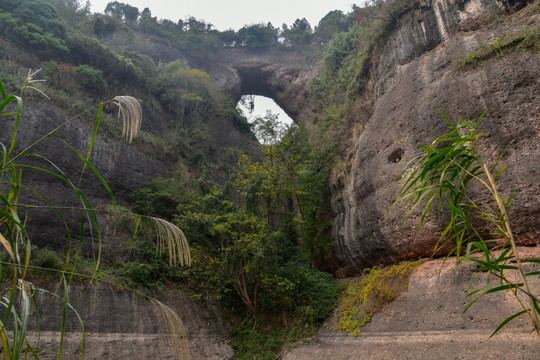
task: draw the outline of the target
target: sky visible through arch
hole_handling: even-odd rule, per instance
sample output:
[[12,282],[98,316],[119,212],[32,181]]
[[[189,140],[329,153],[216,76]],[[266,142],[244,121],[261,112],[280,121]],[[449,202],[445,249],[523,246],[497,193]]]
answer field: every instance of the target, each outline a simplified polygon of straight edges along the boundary
[[[327,13],[333,10],[340,10],[345,13],[350,13],[353,4],[361,5],[365,0],[279,0],[182,0],[116,0],[134,6],[141,11],[148,6],[153,15],[160,19],[168,19],[176,22],[180,19],[184,20],[192,16],[207,23],[213,24],[214,28],[221,31],[229,29],[238,30],[246,25],[271,22],[274,27],[280,28],[284,23],[290,26],[297,19],[307,18],[313,29]],[[256,96],[254,112],[250,116],[247,112],[243,112],[249,118],[256,116],[264,117],[267,110],[279,115],[279,120],[289,124],[293,122],[273,100],[260,96]],[[108,3],[115,0],[90,0],[92,12],[98,12],[103,13]]]
[[293,123],[293,120],[277,105],[273,99],[267,97],[261,96],[254,96],[254,107],[253,112],[250,113],[249,109],[240,102],[237,107],[239,108],[250,123],[257,117],[264,117],[268,110],[274,115],[278,115],[278,120],[283,123],[290,125]]

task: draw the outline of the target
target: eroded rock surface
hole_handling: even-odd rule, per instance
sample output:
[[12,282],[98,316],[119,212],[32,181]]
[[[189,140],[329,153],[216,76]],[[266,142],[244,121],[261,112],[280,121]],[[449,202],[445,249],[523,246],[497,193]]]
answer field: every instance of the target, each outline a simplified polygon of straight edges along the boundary
[[[417,151],[413,143],[427,144],[447,131],[447,125],[439,113],[437,107],[453,119],[479,116],[485,109],[489,110],[480,128],[484,133],[480,146],[488,163],[493,163],[505,148],[510,145],[504,158],[508,166],[498,185],[505,197],[517,190],[510,214],[511,223],[519,241],[523,244],[535,244],[540,238],[540,229],[537,225],[540,212],[540,99],[540,55],[533,52],[525,52],[518,48],[505,50],[504,56],[483,61],[476,68],[463,71],[457,70],[454,63],[456,58],[475,50],[479,45],[496,41],[497,37],[513,36],[540,22],[539,8],[536,3],[502,22],[490,22],[489,18],[506,10],[510,6],[496,1],[478,0],[459,2],[438,0],[429,2],[423,2],[403,16],[382,50],[375,56],[372,83],[374,102],[373,111],[351,152],[348,169],[334,173],[331,185],[331,200],[333,213],[332,234],[335,251],[342,268],[339,272],[340,276],[356,273],[363,268],[423,256],[431,256],[440,233],[441,226],[436,219],[427,223],[419,235],[415,238],[419,217],[414,215],[405,225],[399,209],[386,213],[396,199],[400,186],[394,182]],[[526,5],[522,2],[513,4],[514,8]]]
[[[406,360],[427,359],[500,359],[507,356],[517,359],[536,359],[540,351],[540,343],[529,317],[523,316],[511,321],[495,338],[489,339],[493,331],[509,316],[521,310],[519,303],[511,294],[496,293],[487,295],[474,304],[467,312],[463,313],[464,309],[475,297],[465,298],[467,292],[485,285],[487,281],[487,273],[478,274],[471,282],[472,267],[454,268],[456,259],[450,258],[444,265],[442,259],[432,260],[421,265],[411,274],[408,285],[408,290],[378,312],[356,338],[351,334],[338,333],[328,329],[334,327],[334,320],[329,318],[327,326],[323,326],[316,337],[289,352],[283,359],[291,360],[331,359],[335,360],[356,359],[361,360],[402,359]],[[540,247],[520,250],[525,257],[540,257]],[[537,289],[540,284],[540,277],[531,277],[532,287]],[[514,281],[519,281],[517,274],[506,274]]]
[[[69,302],[82,318],[86,335],[85,359],[119,359],[144,360],[152,358],[167,359],[177,359],[168,334],[151,302],[142,296],[100,283],[99,287],[86,285],[71,285],[69,291]],[[235,358],[234,352],[230,346],[228,330],[221,316],[219,305],[214,301],[205,301],[193,300],[184,292],[168,290],[163,294],[155,294],[158,299],[174,311],[180,318],[185,328],[187,342],[191,359],[211,359],[218,360]],[[41,359],[58,359],[59,344],[62,315],[62,301],[57,299],[51,302],[51,296],[38,292],[38,301],[41,312],[41,337],[38,351]],[[71,359],[80,358],[82,347],[82,335],[81,326],[74,312],[70,310],[67,317],[66,336],[62,358]],[[31,326],[31,344],[35,345],[36,335],[36,321]],[[54,292],[54,287],[49,284],[49,288]]]

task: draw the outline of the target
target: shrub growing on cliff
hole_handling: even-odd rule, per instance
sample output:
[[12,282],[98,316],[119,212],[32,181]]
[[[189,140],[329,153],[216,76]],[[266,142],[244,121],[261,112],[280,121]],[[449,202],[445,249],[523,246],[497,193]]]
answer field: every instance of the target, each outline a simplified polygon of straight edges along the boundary
[[68,48],[65,41],[66,29],[53,7],[45,2],[40,0],[21,0],[16,2],[12,1],[4,1],[0,2],[0,8],[2,12],[0,15],[0,26],[3,36],[31,50],[43,58],[58,58],[64,56],[68,53]]
[[88,65],[82,65],[77,67],[76,71],[81,82],[86,86],[95,91],[102,93],[106,89],[108,85],[103,76],[103,72]]
[[[507,209],[512,201],[513,193],[506,199],[498,191],[496,183],[507,166],[500,164],[504,151],[495,163],[489,167],[476,142],[483,134],[477,130],[486,112],[474,122],[467,119],[459,119],[455,125],[442,111],[441,114],[450,127],[449,131],[436,139],[428,146],[418,145],[420,152],[413,163],[399,176],[403,184],[397,202],[410,207],[406,219],[417,209],[421,210],[419,229],[426,221],[433,210],[439,213],[443,210],[448,213],[447,224],[442,232],[435,251],[448,246],[453,247],[447,256],[456,255],[458,265],[464,262],[477,264],[477,271],[487,271],[500,280],[498,284],[489,283],[484,287],[471,292],[469,296],[479,295],[466,309],[470,308],[480,297],[491,293],[509,290],[516,296],[523,310],[505,319],[491,336],[495,335],[505,324],[518,316],[528,314],[540,338],[540,305],[536,292],[531,290],[527,277],[539,275],[539,270],[526,272],[523,263],[540,263],[540,259],[525,260],[521,259],[511,227]],[[490,196],[492,201],[480,202],[467,191],[474,183]],[[510,271],[516,271],[521,279],[519,283],[512,282],[506,274]],[[525,296],[527,301],[522,301],[519,296]]]
[[513,49],[519,47],[524,51],[531,51],[540,53],[540,26],[537,25],[528,27],[516,34],[509,37],[508,31],[504,36],[498,36],[491,42],[479,44],[476,50],[458,57],[454,61],[454,65],[457,70],[466,70],[472,68],[474,68],[482,62],[492,58],[502,58]]

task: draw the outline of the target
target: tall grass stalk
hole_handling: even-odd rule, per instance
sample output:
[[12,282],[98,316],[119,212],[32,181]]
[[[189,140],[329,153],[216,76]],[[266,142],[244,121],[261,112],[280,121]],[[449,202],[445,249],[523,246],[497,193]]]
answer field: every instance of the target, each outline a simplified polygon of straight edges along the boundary
[[[31,357],[38,358],[37,349],[32,347],[27,340],[27,328],[31,315],[31,304],[37,305],[35,295],[36,291],[43,291],[63,300],[62,322],[60,333],[60,347],[58,356],[61,360],[67,317],[70,310],[74,311],[69,302],[68,289],[70,281],[75,275],[75,264],[72,271],[68,270],[69,256],[61,273],[61,280],[57,290],[53,292],[35,288],[27,279],[32,247],[26,224],[28,217],[18,215],[31,208],[45,208],[52,209],[57,213],[59,222],[66,228],[66,237],[70,251],[72,235],[62,212],[65,208],[58,207],[44,194],[25,185],[22,179],[23,169],[32,169],[48,175],[68,185],[81,202],[80,210],[81,216],[79,235],[81,245],[85,236],[84,231],[86,221],[90,226],[92,239],[96,235],[100,244],[96,264],[97,271],[101,254],[101,234],[97,211],[79,187],[85,169],[90,169],[110,195],[114,210],[116,208],[114,195],[106,181],[89,161],[96,138],[104,103],[99,104],[99,110],[88,152],[84,155],[74,147],[57,135],[57,131],[95,108],[90,109],[64,122],[33,142],[22,150],[17,152],[18,135],[23,111],[23,95],[28,88],[43,93],[31,84],[40,81],[33,79],[37,72],[29,71],[28,76],[16,95],[7,93],[0,78],[0,119],[14,117],[13,131],[11,135],[6,144],[0,142],[0,246],[9,256],[9,263],[0,262],[0,267],[11,267],[13,271],[7,272],[0,268],[0,282],[9,284],[0,290],[0,304],[5,310],[0,322],[0,339],[4,359],[15,359]],[[52,161],[45,156],[30,152],[39,144],[51,136],[56,138],[78,156],[84,165],[77,185]],[[187,242],[181,230],[171,224],[156,218],[151,218],[158,229],[158,248],[162,250],[168,248],[171,264],[190,265],[190,256]],[[137,134],[142,118],[141,107],[137,100],[128,96],[120,96],[109,101],[119,106],[119,114],[123,119],[123,134],[130,143]],[[177,340],[173,341],[178,359],[188,352],[184,328],[178,316],[170,309],[156,300],[152,301],[170,333]],[[47,205],[32,206],[24,204],[19,200],[22,189],[29,191],[45,202]],[[83,334],[81,358],[84,357],[85,347],[84,327],[79,315],[75,312],[81,323]],[[42,166],[36,165],[36,161],[30,163],[18,160],[31,159],[43,162]],[[64,289],[63,297],[57,294],[62,284]],[[5,279],[8,273],[13,275],[11,279]],[[20,307],[15,303],[20,298]]]
[[[495,284],[491,283],[472,292],[468,296],[478,296],[465,308],[465,312],[484,295],[509,290],[515,295],[523,310],[505,319],[490,336],[494,335],[510,321],[523,314],[528,314],[540,339],[540,310],[539,301],[530,287],[528,276],[539,275],[538,271],[525,271],[523,263],[540,263],[540,259],[523,260],[519,254],[515,238],[512,231],[507,210],[513,200],[514,192],[506,200],[498,191],[496,184],[507,166],[501,163],[505,150],[490,167],[482,155],[477,143],[482,134],[478,128],[486,112],[473,122],[468,119],[459,119],[455,125],[441,110],[442,116],[450,127],[450,131],[437,138],[428,146],[418,145],[420,152],[399,177],[398,181],[402,181],[402,188],[394,205],[401,204],[408,209],[405,219],[409,219],[412,214],[420,213],[417,237],[421,228],[434,212],[449,219],[435,247],[435,253],[446,247],[451,247],[446,259],[456,254],[458,266],[462,261],[477,264],[477,271],[488,271],[500,280]],[[477,184],[474,189],[486,192],[490,195],[491,201],[478,202],[469,189],[473,184]],[[513,283],[507,276],[507,271],[518,271],[521,283]],[[519,294],[526,296],[528,306],[522,302]],[[513,261],[517,265],[509,265]]]

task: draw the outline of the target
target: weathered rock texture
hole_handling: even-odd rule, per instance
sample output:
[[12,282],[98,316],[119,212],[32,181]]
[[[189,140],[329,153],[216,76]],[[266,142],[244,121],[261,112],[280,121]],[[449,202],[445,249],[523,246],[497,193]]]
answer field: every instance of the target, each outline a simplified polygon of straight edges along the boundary
[[[479,45],[495,41],[497,37],[513,36],[528,27],[535,26],[540,22],[538,3],[502,22],[490,22],[489,18],[508,11],[509,5],[498,1],[476,0],[457,2],[442,0],[419,2],[399,20],[396,27],[382,49],[375,56],[372,70],[371,89],[374,99],[373,111],[351,151],[348,169],[334,172],[331,187],[331,201],[333,213],[332,234],[335,251],[341,265],[340,275],[352,274],[365,267],[423,256],[431,256],[441,229],[436,219],[426,224],[419,236],[415,238],[419,217],[415,216],[404,225],[402,213],[396,209],[385,215],[395,200],[400,186],[394,182],[416,151],[412,143],[428,144],[448,129],[436,106],[453,119],[479,116],[486,108],[488,112],[481,126],[484,136],[481,142],[481,148],[488,163],[493,163],[505,148],[511,144],[503,160],[509,165],[499,185],[504,197],[517,190],[510,214],[511,223],[519,241],[523,244],[535,244],[540,238],[540,229],[537,225],[540,212],[540,94],[540,55],[533,52],[525,52],[520,49],[509,50],[502,58],[494,58],[480,63],[474,70],[458,71],[453,62],[459,56],[476,50]],[[514,1],[512,9],[517,9],[527,4]]]
[[[177,359],[168,339],[168,335],[160,326],[154,309],[149,301],[128,291],[121,291],[112,286],[100,285],[97,290],[94,286],[72,285],[69,292],[69,303],[83,318],[87,338],[85,359]],[[168,165],[159,149],[153,152],[130,145],[121,140],[98,135],[92,155],[91,161],[112,189],[118,202],[125,203],[130,193],[152,178],[168,175]],[[192,300],[186,293],[167,290],[164,295],[157,295],[161,301],[173,309],[184,323],[192,359],[229,359],[235,356],[229,344],[229,337],[218,303]],[[51,175],[28,168],[23,170],[23,181],[26,186],[45,195],[59,207],[67,222],[73,229],[77,229],[80,216],[79,211],[63,210],[63,206],[81,206],[70,186]],[[53,106],[28,104],[24,109],[17,150],[23,149],[67,119],[65,114]],[[66,173],[75,185],[83,165],[74,152],[56,138],[50,137],[35,147],[32,152],[44,155],[50,162],[39,159],[18,159],[18,161]],[[62,313],[61,303],[57,300],[51,302],[46,294],[38,292],[42,334],[40,338],[39,354],[41,359],[57,359],[58,355]],[[52,210],[35,209],[25,213],[32,226],[27,227],[33,244],[61,248],[67,245],[63,227],[56,212]],[[70,123],[56,134],[85,154],[88,150],[93,129],[84,121]],[[113,202],[110,195],[92,171],[88,167],[80,186],[90,202],[96,207]],[[63,354],[66,359],[80,358],[82,343],[81,327],[74,313],[69,312]],[[125,245],[112,235],[113,230],[106,225],[105,217],[100,217],[103,240],[102,256],[117,256]],[[0,124],[0,140],[6,144],[4,137],[12,132],[13,121],[5,121]],[[92,243],[88,236],[82,246],[87,250],[97,249],[97,243]],[[39,198],[26,191],[26,204],[38,202]],[[33,323],[30,339],[37,339],[36,327]],[[52,291],[57,290],[49,284],[37,284]],[[78,233],[74,230],[71,237],[78,238]]]
[[[106,285],[93,286],[83,285],[72,285],[69,290],[69,303],[76,310],[83,320],[86,339],[85,359],[118,359],[145,360],[150,358],[169,359],[177,359],[167,332],[160,323],[155,308],[150,301],[141,296]],[[219,306],[213,301],[200,301],[191,299],[186,293],[168,290],[158,297],[161,302],[171,308],[181,319],[185,327],[190,359],[234,359],[234,352],[229,344],[228,330],[224,325]],[[39,291],[37,295],[41,319],[41,336],[39,349],[40,359],[58,359],[59,344],[62,315],[62,300],[51,300],[51,296]],[[80,358],[82,347],[82,333],[80,324],[74,312],[70,310],[67,319],[65,343],[63,347],[63,358],[70,359]],[[35,320],[31,325],[31,344],[35,345],[37,324]],[[53,286],[50,290],[55,291]]]
[[[167,175],[168,165],[160,157],[164,153],[157,150],[153,153],[149,151],[144,152],[122,140],[104,136],[100,132],[96,139],[90,161],[113,190],[117,203],[125,204],[131,192],[140,187],[152,178]],[[93,206],[97,208],[104,204],[111,204],[113,200],[103,184],[90,168],[86,168],[82,183],[78,181],[84,165],[75,152],[56,137],[50,136],[32,148],[30,152],[40,157],[26,156],[16,159],[15,163],[31,164],[67,176],[72,184],[79,187]],[[54,176],[39,170],[28,168],[22,172],[22,182],[25,186],[21,191],[21,203],[43,206],[47,204],[36,192],[44,196],[61,209],[68,224],[73,224],[72,230],[76,233],[80,216],[78,211],[62,210],[62,206],[79,208],[83,206],[72,186]],[[68,116],[53,105],[42,103],[36,104],[31,100],[27,100],[25,105],[17,137],[17,146],[13,154],[15,155],[67,120]],[[26,214],[31,225],[28,230],[34,244],[58,247],[66,246],[65,229],[55,211],[42,209],[30,209]],[[92,136],[92,122],[97,114],[97,110],[86,117],[70,122],[55,134],[86,156]],[[13,130],[14,120],[5,118],[0,124],[0,142],[9,146]]]
[[[540,351],[540,343],[529,317],[523,316],[511,321],[495,338],[489,339],[491,334],[505,318],[521,310],[519,303],[512,295],[499,293],[486,295],[471,307],[467,312],[462,313],[466,306],[472,299],[464,298],[468,291],[486,285],[487,273],[478,274],[471,282],[472,267],[453,268],[456,260],[452,258],[445,264],[441,258],[423,264],[412,273],[409,280],[408,290],[378,312],[356,338],[352,335],[331,331],[335,321],[329,318],[328,327],[322,327],[317,336],[306,344],[299,347],[284,356],[284,360],[323,359],[341,360],[350,359],[366,360],[371,359],[402,359],[406,360],[425,359],[498,359],[506,356],[517,359],[536,359]],[[524,256],[540,257],[539,248],[521,249]],[[536,288],[540,285],[540,278],[534,278],[532,286]],[[517,274],[507,274],[515,281],[519,281]]]

